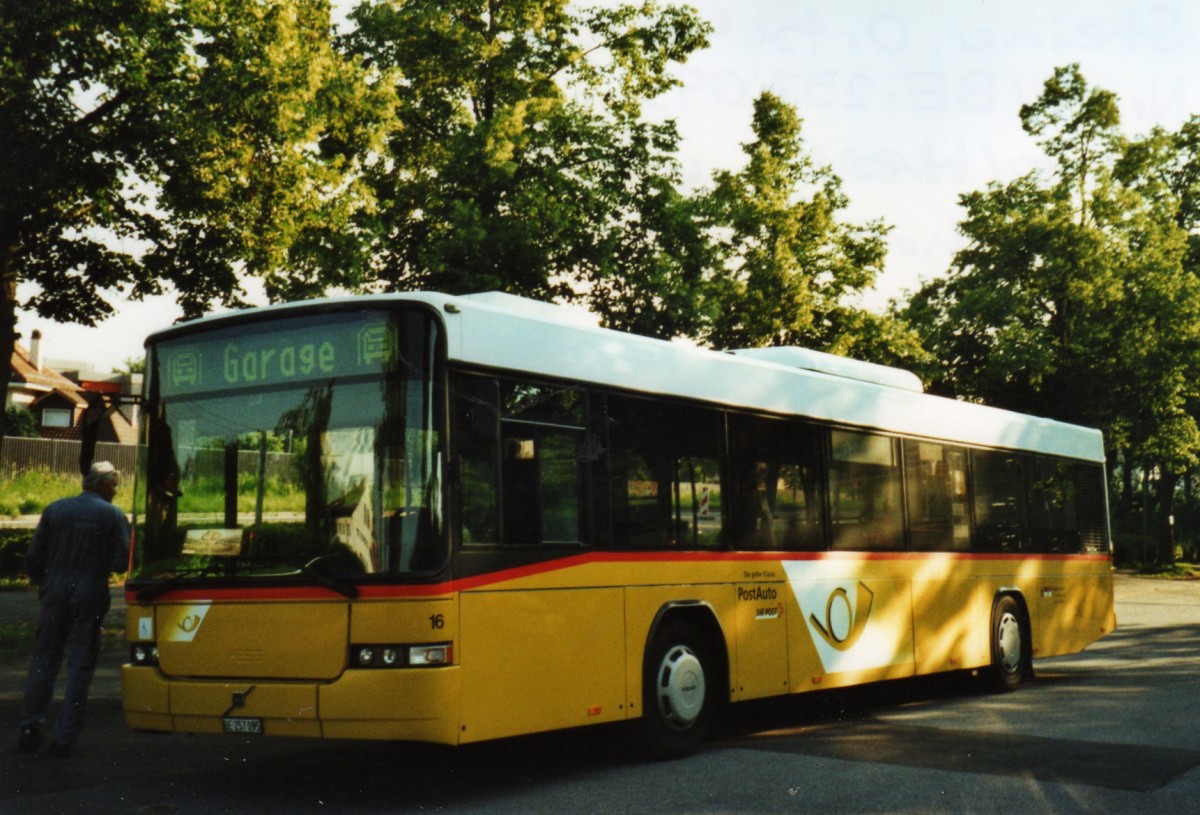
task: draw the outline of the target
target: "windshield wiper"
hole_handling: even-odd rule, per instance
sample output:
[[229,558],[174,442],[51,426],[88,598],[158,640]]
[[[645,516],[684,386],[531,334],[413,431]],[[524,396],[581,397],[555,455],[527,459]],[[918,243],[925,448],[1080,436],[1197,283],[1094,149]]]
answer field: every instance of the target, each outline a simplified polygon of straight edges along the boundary
[[322,557],[317,557],[303,564],[300,568],[301,572],[314,578],[321,584],[350,599],[357,599],[360,593],[358,587],[327,572],[318,565]]
[[322,585],[350,599],[356,599],[359,595],[359,589],[355,585],[324,570],[318,564],[324,557],[317,557],[303,563],[280,556],[273,557],[248,555],[239,557],[234,564],[257,566],[261,567],[282,566],[296,569],[297,573],[309,576]]
[[219,562],[215,560],[202,567],[184,569],[159,579],[149,585],[137,590],[136,597],[139,602],[147,602],[177,587],[191,578],[220,574],[225,575],[234,575],[238,564],[263,567],[282,566],[296,569],[297,573],[310,577],[322,585],[350,599],[357,599],[360,593],[358,587],[322,569],[319,565],[322,558],[318,557],[304,563],[300,563],[279,557],[262,557],[248,556],[229,562]]
[[158,579],[149,585],[137,590],[136,599],[140,602],[147,602],[178,586],[187,580],[194,577],[202,577],[209,574],[215,574],[215,564],[211,562],[205,566],[183,569],[179,570],[172,574]]

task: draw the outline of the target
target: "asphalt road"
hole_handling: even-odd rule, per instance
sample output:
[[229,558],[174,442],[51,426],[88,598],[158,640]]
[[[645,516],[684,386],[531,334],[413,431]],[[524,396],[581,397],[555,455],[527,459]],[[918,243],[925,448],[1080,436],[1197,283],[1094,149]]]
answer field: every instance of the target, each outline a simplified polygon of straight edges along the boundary
[[[357,813],[361,812],[784,813],[1195,813],[1200,805],[1200,584],[1120,577],[1117,584],[1118,631],[1080,655],[1035,663],[1039,677],[1013,695],[990,695],[962,677],[907,681],[740,707],[699,755],[675,763],[645,764],[630,756],[624,729],[589,730],[518,739],[455,750],[398,744],[135,734],[124,729],[119,707],[119,646],[107,652],[93,688],[87,731],[68,761],[15,753],[15,724],[24,664],[0,664],[0,730],[13,738],[0,746],[0,811],[9,815],[60,813]],[[27,596],[0,593],[0,617],[19,614]]]

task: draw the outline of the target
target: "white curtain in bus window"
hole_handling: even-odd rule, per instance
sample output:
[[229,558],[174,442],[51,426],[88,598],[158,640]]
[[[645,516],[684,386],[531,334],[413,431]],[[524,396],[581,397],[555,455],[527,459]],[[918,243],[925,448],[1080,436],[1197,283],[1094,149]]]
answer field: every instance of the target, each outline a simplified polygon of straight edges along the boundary
[[901,478],[897,440],[877,435],[836,430],[831,432],[830,492],[832,539],[833,548],[843,550],[895,550],[903,547],[903,522]]
[[949,445],[907,439],[904,446],[905,455],[908,511],[912,549],[928,551],[964,551],[970,548],[970,530],[966,464],[966,450]]

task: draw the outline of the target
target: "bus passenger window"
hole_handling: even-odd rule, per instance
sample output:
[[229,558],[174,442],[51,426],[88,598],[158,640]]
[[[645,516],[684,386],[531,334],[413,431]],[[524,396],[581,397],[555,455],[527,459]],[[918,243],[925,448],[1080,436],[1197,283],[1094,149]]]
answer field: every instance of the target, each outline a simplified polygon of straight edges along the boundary
[[722,494],[720,474],[720,451],[724,420],[720,412],[641,399],[609,397],[610,488],[614,544],[623,549],[718,549],[722,544]]
[[1105,470],[1103,465],[1087,464],[1075,464],[1075,476],[1080,542],[1080,547],[1083,552],[1105,554],[1109,552],[1108,541],[1108,521],[1105,494]]
[[482,377],[456,376],[452,385],[455,432],[461,494],[461,535],[463,544],[499,543],[499,502],[498,495],[499,473],[499,388],[496,380]]
[[806,423],[733,414],[730,418],[730,475],[734,496],[725,502],[730,508],[734,548],[746,550],[776,550],[811,551],[825,549],[820,429]]
[[901,476],[897,440],[877,435],[843,431],[832,431],[829,479],[833,548],[841,550],[897,550],[903,547],[903,509],[901,505]]
[[577,389],[555,386],[501,380],[501,425],[502,457],[501,480],[503,541],[506,545],[577,544],[584,540],[588,470],[588,462],[585,454],[585,394]]
[[964,551],[970,548],[970,527],[965,449],[943,444],[908,440],[904,442],[908,512],[912,548],[921,551]]
[[1029,513],[1033,550],[1040,553],[1075,553],[1080,551],[1079,522],[1076,505],[1075,467],[1073,463],[1041,457],[1033,457],[1029,490]]
[[1025,488],[1025,471],[1028,465],[1028,458],[1018,454],[995,451],[973,451],[971,461],[974,490],[974,512],[975,518],[974,549],[987,552],[1019,552],[1028,548],[1028,529]]
[[554,543],[578,543],[582,538],[582,506],[584,477],[578,455],[584,436],[582,430],[554,429],[507,421],[502,424],[503,444],[503,493],[504,543],[512,545]]

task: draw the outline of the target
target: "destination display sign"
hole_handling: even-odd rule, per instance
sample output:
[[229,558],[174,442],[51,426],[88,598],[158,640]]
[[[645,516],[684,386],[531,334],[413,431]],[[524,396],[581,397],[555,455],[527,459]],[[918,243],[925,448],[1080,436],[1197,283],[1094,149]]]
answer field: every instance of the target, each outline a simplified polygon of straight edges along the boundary
[[164,342],[157,347],[160,396],[167,397],[190,393],[324,381],[336,376],[382,373],[395,367],[402,355],[398,323],[386,314],[364,316],[360,313],[350,318],[325,314],[322,319],[300,318],[271,322],[270,328],[237,326],[224,331]]

